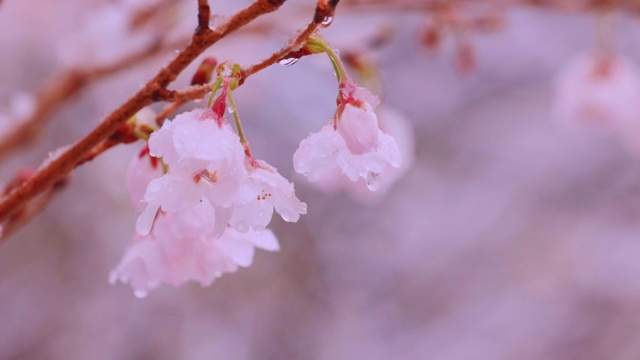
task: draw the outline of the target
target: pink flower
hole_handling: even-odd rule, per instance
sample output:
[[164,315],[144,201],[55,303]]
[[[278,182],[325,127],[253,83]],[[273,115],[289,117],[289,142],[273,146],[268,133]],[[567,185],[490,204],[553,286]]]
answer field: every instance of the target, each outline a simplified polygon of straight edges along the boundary
[[131,161],[128,168],[125,181],[129,193],[130,199],[135,210],[142,211],[146,206],[144,199],[144,197],[148,184],[153,180],[162,176],[163,174],[162,166],[158,158],[150,156],[148,147],[145,147],[134,156]]
[[[135,206],[144,207],[136,223],[137,234],[134,242],[110,277],[112,283],[118,280],[129,282],[139,296],[144,296],[148,291],[164,282],[177,286],[189,280],[197,281],[206,286],[223,274],[251,264],[255,247],[278,251],[278,243],[272,232],[266,229],[275,208],[285,221],[298,221],[300,214],[306,213],[306,205],[296,197],[293,185],[279,174],[275,168],[246,154],[240,140],[222,116],[210,110],[194,110],[179,115],[172,121],[165,121],[162,127],[150,136],[148,152],[133,160],[128,177],[128,185]],[[164,166],[155,167],[153,161],[162,162]]]
[[129,247],[120,263],[110,274],[110,280],[112,284],[119,280],[130,285],[134,288],[136,296],[143,297],[151,290],[162,283],[178,286],[188,281],[196,281],[205,286],[210,285],[216,278],[228,273],[237,271],[239,267],[246,267],[252,264],[255,247],[274,252],[279,250],[278,241],[269,229],[259,233],[251,231],[242,233],[230,227],[226,228],[220,237],[215,226],[210,220],[215,214],[214,208],[205,202],[180,212],[167,212],[159,215],[151,232],[146,236],[136,235],[133,245]]
[[136,11],[142,10],[143,6],[134,6],[120,2],[107,2],[102,8],[96,9],[84,27],[63,40],[58,54],[61,62],[69,68],[87,68],[91,66],[102,66],[114,63],[126,56],[148,47],[157,37],[157,25],[140,27],[136,29],[132,25],[135,20]]
[[625,137],[630,137],[632,141],[636,141],[640,128],[640,74],[634,64],[623,56],[616,56],[606,59],[599,58],[594,55],[586,55],[577,59],[567,66],[563,73],[558,78],[555,85],[555,105],[554,109],[555,117],[563,122],[571,124],[587,124],[600,126],[608,130],[614,131]]
[[139,234],[144,235],[149,234],[158,210],[169,211],[180,211],[185,208],[189,208],[200,202],[205,198],[215,206],[229,207],[238,202],[245,202],[258,195],[247,191],[239,192],[247,178],[247,171],[244,164],[245,153],[239,139],[228,124],[217,118],[213,111],[206,109],[198,109],[178,115],[173,121],[165,121],[162,127],[151,135],[149,142],[150,155],[161,158],[168,167],[168,173],[150,182],[147,187],[144,197],[147,206],[139,217],[136,227]]
[[342,107],[340,116],[336,122],[336,128],[344,140],[350,152],[356,155],[360,155],[369,152],[376,151],[380,145],[380,140],[378,135],[379,129],[377,117],[371,105],[365,102],[359,101],[357,102],[350,102]]
[[172,171],[183,170],[194,175],[200,171],[211,167],[210,171],[214,173],[216,166],[224,166],[226,175],[234,175],[238,172],[243,176],[244,168],[243,163],[245,155],[238,136],[224,120],[218,118],[211,109],[196,109],[177,115],[173,121],[166,120],[160,129],[152,134],[149,140],[149,146],[151,155],[162,158]]
[[301,142],[293,158],[295,171],[304,175],[312,182],[317,181],[335,172],[336,165],[345,176],[354,182],[360,179],[364,180],[370,190],[376,190],[379,186],[380,180],[388,166],[396,168],[400,167],[401,161],[399,149],[394,139],[379,128],[377,117],[373,109],[377,104],[377,99],[364,89],[356,87],[353,83],[347,81],[342,90],[342,102],[339,106],[336,116],[325,124],[319,132],[312,134]]
[[387,134],[393,137],[398,145],[399,151],[402,158],[402,163],[400,167],[394,167],[389,164],[382,170],[384,177],[381,177],[379,187],[376,191],[371,191],[368,187],[364,179],[360,178],[354,182],[349,179],[342,171],[336,162],[313,183],[319,188],[327,192],[336,192],[342,190],[353,199],[363,202],[371,202],[379,199],[386,194],[393,185],[404,175],[414,162],[415,154],[415,140],[410,120],[404,115],[396,110],[387,106],[379,106],[377,112],[380,122],[380,128]]
[[248,202],[239,204],[233,208],[230,225],[239,231],[244,232],[249,230],[262,231],[270,221],[274,210],[280,214],[285,221],[292,222],[297,222],[301,214],[306,214],[307,210],[306,204],[300,201],[295,194],[294,185],[279,174],[275,168],[263,161],[251,158],[247,158],[245,162],[248,173],[248,180],[245,186],[249,194],[258,194]]

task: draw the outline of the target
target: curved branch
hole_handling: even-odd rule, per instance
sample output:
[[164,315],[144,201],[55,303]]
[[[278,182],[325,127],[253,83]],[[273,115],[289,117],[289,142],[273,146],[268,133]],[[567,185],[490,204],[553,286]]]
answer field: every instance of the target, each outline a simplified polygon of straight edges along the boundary
[[180,73],[194,60],[208,48],[227,35],[252,21],[260,16],[277,10],[286,0],[256,0],[254,3],[232,16],[216,29],[205,29],[195,33],[190,44],[183,50],[166,66],[159,71],[145,86],[109,115],[91,132],[39,171],[30,179],[3,197],[0,202],[0,221],[6,220],[11,214],[19,209],[32,199],[45,191],[71,172],[97,144],[101,143],[111,135],[125,122],[138,111],[149,104],[163,99],[163,94],[167,95],[166,86],[175,80]]
[[332,16],[339,1],[340,0],[318,0],[315,10],[312,22],[303,30],[299,32],[297,36],[284,47],[259,63],[242,70],[241,84],[250,76],[278,62],[283,59],[292,52],[298,50],[317,29],[327,17]]

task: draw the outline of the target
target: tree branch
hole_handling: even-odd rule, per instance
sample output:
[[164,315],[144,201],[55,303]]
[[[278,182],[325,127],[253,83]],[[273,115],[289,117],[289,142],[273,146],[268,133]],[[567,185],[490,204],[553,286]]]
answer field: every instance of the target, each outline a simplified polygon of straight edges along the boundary
[[9,133],[5,134],[0,141],[0,161],[4,159],[11,151],[26,144],[41,128],[48,119],[48,114],[73,97],[93,82],[121,71],[151,58],[164,50],[173,49],[180,45],[174,42],[163,44],[160,39],[149,46],[136,53],[130,55],[110,64],[86,70],[67,70],[55,75],[43,85],[36,95],[36,106],[33,112],[28,117],[11,129]]
[[242,70],[242,76],[241,83],[245,81],[250,76],[278,62],[294,51],[298,50],[323,22],[327,17],[332,16],[339,1],[340,0],[318,0],[315,10],[312,22],[293,39],[289,44],[262,61],[245,69]]
[[235,14],[214,30],[210,29],[202,29],[193,35],[191,43],[141,89],[117,109],[107,116],[94,130],[40,170],[34,176],[2,198],[0,202],[0,221],[3,221],[29,201],[49,188],[72,171],[96,145],[104,141],[135,113],[147,105],[160,100],[164,100],[163,95],[167,94],[166,86],[175,80],[180,73],[194,60],[209,47],[227,35],[252,21],[260,16],[277,10],[286,0],[256,0],[254,3]]
[[198,26],[196,29],[196,35],[202,31],[209,30],[209,24],[211,13],[209,5],[207,0],[198,0]]

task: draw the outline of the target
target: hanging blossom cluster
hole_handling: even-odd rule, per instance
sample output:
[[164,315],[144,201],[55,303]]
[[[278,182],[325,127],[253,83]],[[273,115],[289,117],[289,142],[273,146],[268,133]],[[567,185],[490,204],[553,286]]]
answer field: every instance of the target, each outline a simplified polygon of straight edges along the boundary
[[224,92],[217,101],[218,111],[210,109],[198,109],[178,115],[172,120],[165,121],[160,129],[151,134],[147,147],[132,161],[127,181],[135,207],[142,210],[137,222],[134,242],[111,275],[110,282],[129,282],[140,297],[161,283],[180,285],[189,280],[195,280],[206,286],[225,273],[237,271],[238,267],[251,265],[255,247],[273,251],[278,250],[278,243],[272,232],[266,229],[274,210],[286,221],[295,222],[306,212],[306,205],[296,197],[293,185],[279,174],[276,169],[265,162],[255,158],[243,147],[241,141],[224,116],[224,106],[218,106],[226,100]]
[[[329,167],[315,177],[313,183],[320,190],[330,193],[342,191],[353,199],[363,203],[371,203],[381,200],[393,186],[408,170],[415,160],[415,138],[410,120],[401,112],[387,105],[380,104],[375,110],[380,130],[387,136],[391,136],[396,142],[401,160],[401,165],[397,167],[389,163],[382,169],[383,176],[378,176],[375,184],[367,183],[367,177],[360,177],[354,181],[345,174],[337,162],[330,163]],[[370,185],[378,186],[375,191],[371,191]],[[393,148],[394,157],[398,155]]]
[[[142,297],[162,283],[178,286],[188,281],[196,281],[206,287],[225,273],[231,273],[252,263],[255,248],[276,252],[280,248],[276,237],[267,227],[276,211],[286,222],[296,222],[308,209],[296,196],[293,184],[279,174],[277,170],[266,162],[254,157],[243,134],[241,123],[231,93],[238,85],[237,72],[224,70],[224,63],[219,70],[220,76],[214,86],[214,93],[221,90],[211,107],[189,111],[163,122],[161,127],[154,131],[153,124],[146,124],[149,133],[147,146],[133,159],[128,171],[127,184],[134,207],[139,211],[134,241],[110,276],[112,284],[119,280],[132,286],[137,296]],[[400,167],[400,151],[394,139],[380,129],[375,109],[378,103],[377,98],[351,81],[340,66],[340,88],[336,113],[320,130],[302,141],[293,158],[295,170],[307,176],[310,181],[331,181],[330,177],[348,179],[353,182],[364,181],[371,191],[378,188],[385,173]],[[235,130],[226,117],[228,100],[234,117]]]
[[381,174],[390,168],[399,168],[401,164],[399,149],[394,139],[380,129],[377,117],[374,109],[378,104],[378,99],[365,89],[358,86],[350,80],[345,80],[341,85],[338,108],[335,116],[326,123],[320,131],[311,135],[301,143],[293,158],[295,170],[307,176],[310,181],[321,181],[325,182],[341,173],[353,182],[363,180],[370,190],[376,190],[380,185]]

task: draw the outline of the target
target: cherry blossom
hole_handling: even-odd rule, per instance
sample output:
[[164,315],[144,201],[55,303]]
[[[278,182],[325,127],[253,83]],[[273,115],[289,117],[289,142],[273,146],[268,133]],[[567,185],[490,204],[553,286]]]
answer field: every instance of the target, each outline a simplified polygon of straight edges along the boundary
[[274,210],[280,214],[285,221],[292,222],[297,222],[301,214],[306,214],[306,204],[300,201],[295,194],[294,185],[279,174],[275,168],[263,161],[248,157],[245,162],[248,173],[248,180],[246,184],[246,193],[257,194],[251,201],[234,207],[230,222],[231,226],[242,232],[250,230],[262,231],[270,221]]
[[267,228],[275,209],[285,221],[297,221],[300,215],[306,213],[306,205],[296,197],[293,184],[280,175],[277,170],[264,161],[256,159],[244,148],[240,139],[223,117],[224,111],[216,112],[209,109],[198,109],[177,115],[173,120],[166,120],[160,129],[151,134],[147,147],[142,149],[131,162],[127,176],[127,185],[135,208],[141,212],[136,225],[137,234],[120,263],[110,275],[111,283],[119,280],[132,286],[137,296],[143,297],[152,289],[164,283],[176,286],[192,280],[208,287],[218,276],[251,265],[255,247],[273,251],[279,249],[276,237]]
[[348,149],[353,154],[358,155],[377,150],[380,145],[380,140],[378,134],[379,130],[377,117],[371,105],[366,102],[352,102],[346,104],[342,109],[339,119],[336,123],[337,130],[345,141]]
[[140,211],[144,210],[146,203],[144,200],[144,196],[148,185],[151,181],[160,177],[163,175],[162,166],[159,159],[151,156],[149,153],[149,148],[145,146],[136,156],[133,156],[128,168],[125,180],[126,186],[128,190],[131,202],[135,210]]
[[640,134],[640,73],[635,65],[625,57],[617,55],[606,58],[598,57],[594,55],[585,55],[572,62],[557,79],[555,86],[556,93],[554,113],[560,121],[570,124],[585,124],[598,126],[607,130],[617,132],[639,148],[637,141]]
[[241,186],[247,180],[247,171],[244,164],[245,153],[239,139],[228,124],[219,119],[210,109],[198,109],[178,115],[173,121],[165,121],[162,127],[151,135],[149,142],[150,155],[161,158],[168,167],[168,172],[161,177],[149,182],[143,200],[148,204],[138,219],[136,227],[141,236],[149,233],[158,210],[169,211],[179,211],[192,206],[206,198],[214,205],[228,208],[234,204],[246,202],[259,194],[239,190],[246,190]]
[[230,222],[238,231],[263,230],[270,222],[274,209],[287,221],[297,221],[300,214],[306,213],[306,205],[296,197],[293,185],[280,175],[275,168],[246,154],[239,138],[225,121],[212,110],[196,110],[178,115],[174,120],[165,122],[161,129],[151,135],[149,142],[150,155],[161,158],[168,167],[167,173],[160,177],[149,181],[144,196],[144,201],[147,205],[138,219],[137,228],[139,235],[145,235],[149,233],[159,210],[166,212],[181,211],[207,200],[217,211],[216,221],[220,230],[224,228],[225,224]]
[[312,182],[318,181],[333,173],[336,164],[342,173],[352,181],[364,180],[370,190],[376,190],[380,184],[380,180],[388,166],[398,168],[401,164],[400,152],[394,139],[379,128],[377,116],[373,110],[378,102],[377,98],[348,80],[341,84],[341,101],[335,116],[324,125],[319,132],[312,134],[301,142],[293,158],[295,170],[304,175]]
[[391,187],[404,175],[414,162],[415,156],[415,138],[410,120],[402,113],[389,106],[379,106],[376,111],[379,121],[381,130],[385,133],[391,136],[396,140],[402,160],[401,166],[396,168],[388,164],[384,170],[384,176],[380,180],[379,188],[375,191],[370,191],[364,179],[360,178],[355,182],[350,180],[347,176],[343,174],[337,162],[330,166],[313,184],[321,190],[332,193],[342,190],[353,199],[366,203],[374,201],[379,199],[386,194]]
[[188,281],[196,281],[205,286],[209,286],[217,277],[237,271],[239,267],[246,267],[252,264],[255,247],[274,252],[280,249],[277,240],[270,230],[259,232],[250,231],[242,233],[228,226],[219,237],[215,225],[210,221],[215,215],[215,210],[207,201],[180,212],[170,212],[159,214],[152,230],[148,235],[136,235],[134,242],[127,250],[120,263],[110,274],[110,280],[112,284],[119,280],[124,283],[128,283],[134,288],[136,296],[143,297],[151,290],[163,283],[178,286]]

